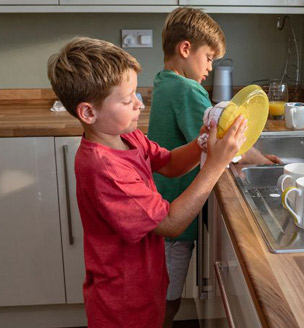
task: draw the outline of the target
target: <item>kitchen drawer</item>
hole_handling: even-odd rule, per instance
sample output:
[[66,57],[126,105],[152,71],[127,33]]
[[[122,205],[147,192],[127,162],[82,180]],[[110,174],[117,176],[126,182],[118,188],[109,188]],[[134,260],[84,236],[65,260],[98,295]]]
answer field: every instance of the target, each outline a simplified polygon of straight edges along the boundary
[[257,314],[239,262],[238,260],[223,217],[219,210],[216,217],[217,221],[217,242],[216,259],[214,266],[218,285],[221,295],[228,321],[231,327],[242,328],[255,328],[262,327]]

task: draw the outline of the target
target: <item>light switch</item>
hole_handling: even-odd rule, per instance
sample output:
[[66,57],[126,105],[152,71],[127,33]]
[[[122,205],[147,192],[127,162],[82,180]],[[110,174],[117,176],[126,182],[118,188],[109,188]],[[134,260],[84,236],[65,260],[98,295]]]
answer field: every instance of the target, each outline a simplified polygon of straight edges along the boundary
[[125,48],[138,48],[149,47],[153,47],[153,45],[152,30],[123,30],[121,31],[122,35],[122,47]]
[[150,35],[141,35],[140,38],[140,43],[143,45],[149,45],[151,42],[152,44],[151,39]]
[[135,40],[136,41],[133,35],[126,35],[123,39],[123,46],[126,47],[130,47],[135,44]]

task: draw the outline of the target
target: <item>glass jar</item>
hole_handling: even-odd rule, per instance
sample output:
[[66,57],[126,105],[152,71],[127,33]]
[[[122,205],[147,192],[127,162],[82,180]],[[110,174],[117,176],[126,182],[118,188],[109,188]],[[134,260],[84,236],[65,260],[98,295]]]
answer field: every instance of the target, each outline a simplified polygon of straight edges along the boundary
[[269,102],[269,118],[272,119],[284,119],[284,106],[288,101],[288,87],[286,83],[282,83],[281,81],[274,81],[270,83],[268,94]]

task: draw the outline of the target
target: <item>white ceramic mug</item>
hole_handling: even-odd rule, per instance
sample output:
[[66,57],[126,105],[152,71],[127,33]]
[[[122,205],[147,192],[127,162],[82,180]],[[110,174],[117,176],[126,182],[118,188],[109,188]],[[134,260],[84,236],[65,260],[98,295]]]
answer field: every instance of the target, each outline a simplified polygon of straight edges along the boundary
[[[278,187],[283,193],[286,188],[290,187],[294,187],[297,179],[304,176],[304,163],[292,163],[284,166],[284,174],[279,177],[277,184]],[[291,194],[288,199],[293,205],[295,201],[295,195]]]
[[[296,179],[296,186],[294,187],[289,187],[284,190],[282,197],[282,202],[285,208],[293,215],[295,222],[296,225],[301,228],[304,229],[304,177],[303,177]],[[290,193],[295,192],[295,205],[293,205],[289,204],[288,197]]]
[[292,102],[294,103],[286,103],[284,107],[285,107],[285,123],[287,128],[296,129],[303,129],[304,127],[304,103],[296,102],[298,103]]

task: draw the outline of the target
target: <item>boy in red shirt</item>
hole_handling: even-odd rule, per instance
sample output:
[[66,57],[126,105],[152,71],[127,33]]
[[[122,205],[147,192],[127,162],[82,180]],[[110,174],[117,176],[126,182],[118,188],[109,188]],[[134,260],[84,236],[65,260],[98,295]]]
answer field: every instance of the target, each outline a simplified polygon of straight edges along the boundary
[[161,328],[164,318],[168,277],[166,268],[163,237],[175,237],[181,234],[193,220],[206,200],[215,183],[243,143],[246,122],[242,117],[238,118],[223,139],[216,139],[216,129],[214,125],[210,129],[207,159],[204,166],[188,189],[170,204],[157,192],[152,176],[153,171],[169,177],[174,177],[185,173],[197,166],[200,160],[201,149],[195,140],[179,148],[169,151],[147,139],[137,127],[141,103],[136,97],[137,73],[141,71],[141,67],[134,57],[109,42],[87,38],[75,38],[62,49],[59,54],[53,55],[48,61],[48,75],[55,93],[69,112],[79,119],[84,129],[84,134],[75,159],[75,169],[77,185],[77,199],[84,230],[84,244],[86,275],[84,286],[84,299],[89,328],[138,328]]

